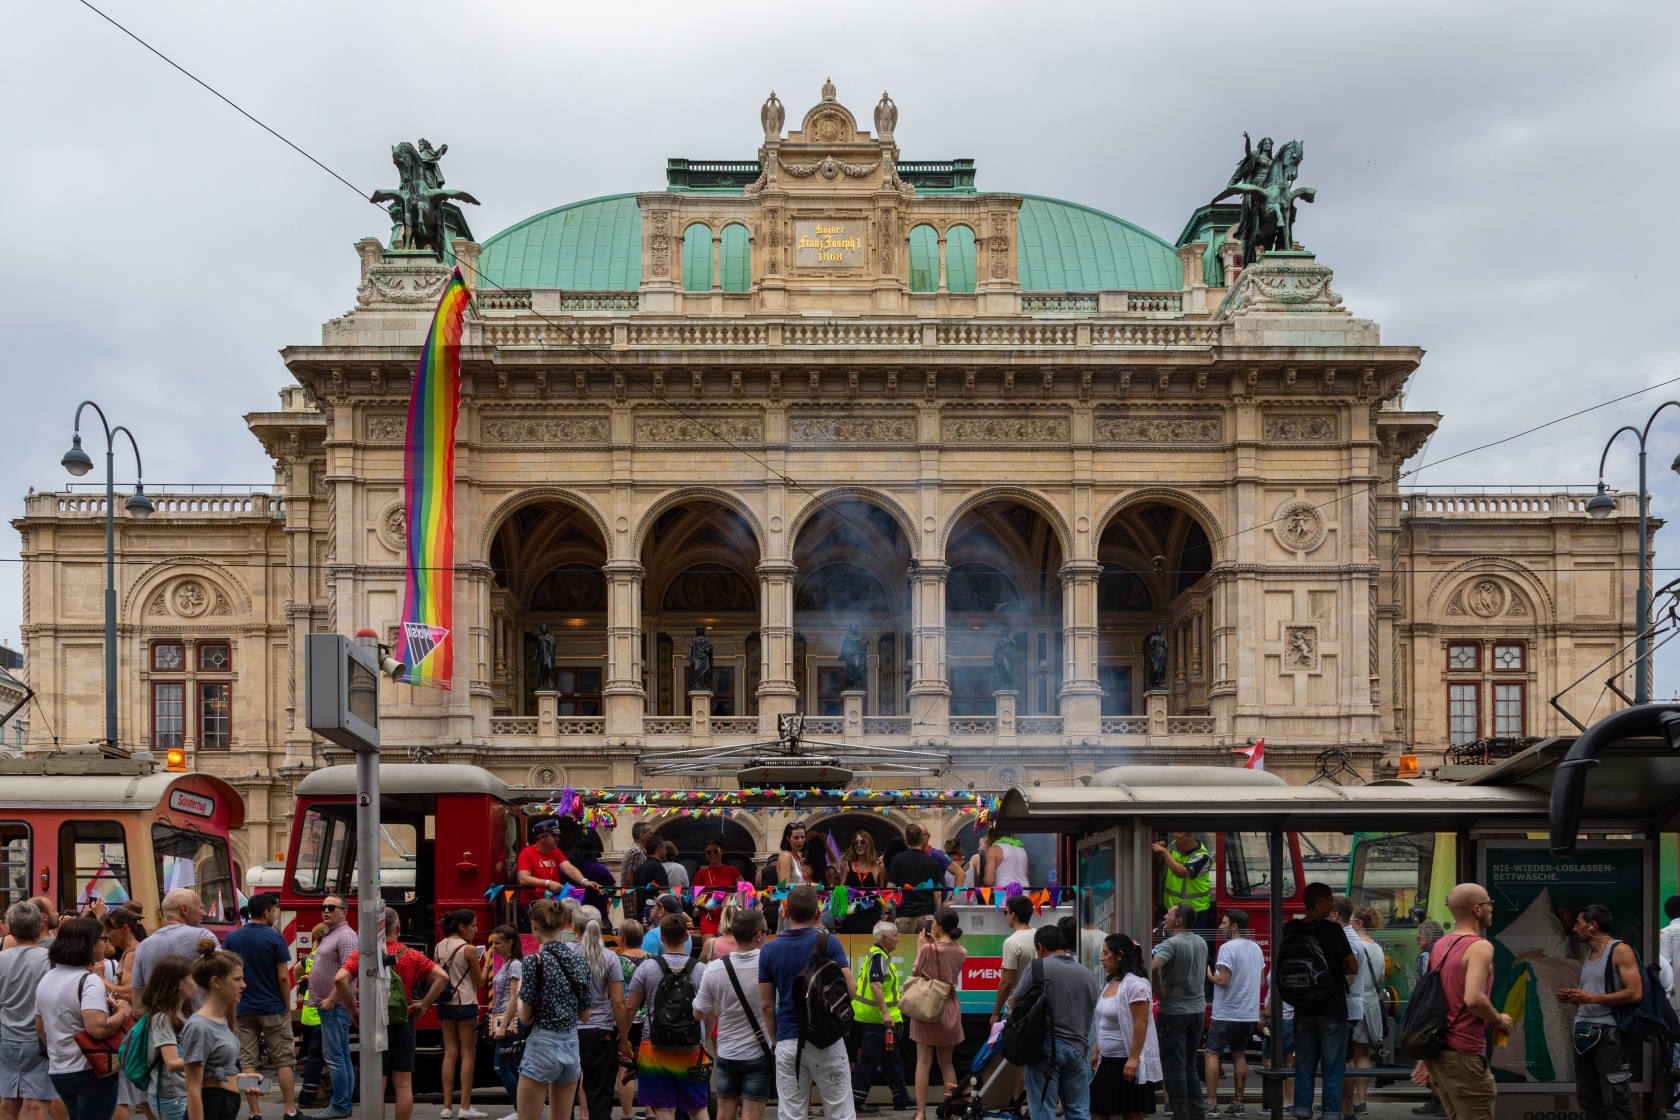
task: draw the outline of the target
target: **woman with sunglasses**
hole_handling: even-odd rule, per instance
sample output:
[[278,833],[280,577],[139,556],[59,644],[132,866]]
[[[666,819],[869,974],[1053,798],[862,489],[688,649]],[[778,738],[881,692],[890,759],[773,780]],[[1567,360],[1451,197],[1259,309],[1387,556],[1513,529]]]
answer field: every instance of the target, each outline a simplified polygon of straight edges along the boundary
[[839,932],[847,934],[871,934],[882,915],[882,907],[878,893],[884,886],[885,870],[883,862],[877,855],[871,833],[858,831],[844,855],[844,870],[841,884],[851,893],[856,892],[850,902],[851,909],[841,919]]
[[134,1018],[129,1003],[109,998],[100,977],[92,973],[101,968],[106,941],[98,918],[81,917],[62,923],[47,954],[52,967],[43,977],[36,988],[36,1029],[47,1050],[49,1076],[67,1111],[69,1120],[111,1120],[118,1101],[117,1078],[94,1070],[75,1039],[84,1030],[91,1039],[107,1039],[123,1031]]

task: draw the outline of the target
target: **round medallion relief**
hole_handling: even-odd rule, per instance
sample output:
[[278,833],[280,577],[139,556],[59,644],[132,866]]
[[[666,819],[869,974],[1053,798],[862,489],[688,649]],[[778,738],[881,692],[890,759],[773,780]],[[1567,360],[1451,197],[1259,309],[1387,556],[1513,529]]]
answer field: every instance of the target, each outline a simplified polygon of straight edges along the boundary
[[407,542],[406,509],[400,500],[391,502],[382,508],[375,518],[375,530],[380,542],[392,551],[401,554],[406,552]]
[[1297,499],[1286,503],[1276,512],[1272,527],[1274,535],[1285,548],[1298,551],[1312,551],[1322,544],[1327,534],[1327,526],[1317,507],[1311,502]]
[[210,605],[209,595],[204,586],[196,580],[184,580],[176,586],[172,595],[172,603],[176,614],[188,617],[195,617],[204,613]]
[[566,773],[563,768],[549,764],[535,766],[530,773],[528,784],[535,788],[552,788],[565,785],[566,779]]
[[628,518],[624,517],[618,517],[615,523],[616,530],[621,533],[629,531],[630,525]]
[[1465,603],[1473,613],[1481,617],[1492,617],[1503,613],[1507,598],[1505,590],[1498,581],[1491,579],[1483,579],[1475,582],[1469,589],[1465,597]]
[[1017,767],[1005,765],[994,769],[992,784],[994,788],[1008,788],[1020,784],[1020,775]]

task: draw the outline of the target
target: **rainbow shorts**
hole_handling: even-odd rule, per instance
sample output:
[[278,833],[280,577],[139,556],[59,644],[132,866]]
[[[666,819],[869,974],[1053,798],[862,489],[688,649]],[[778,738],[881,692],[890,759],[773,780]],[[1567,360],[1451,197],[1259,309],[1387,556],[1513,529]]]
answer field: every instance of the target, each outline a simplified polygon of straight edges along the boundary
[[655,1049],[650,1042],[643,1041],[637,1055],[639,1096],[642,1104],[651,1109],[672,1109],[689,1112],[703,1112],[707,1107],[708,1087],[706,1083],[691,1080],[687,1072],[699,1060],[699,1051],[676,1051]]

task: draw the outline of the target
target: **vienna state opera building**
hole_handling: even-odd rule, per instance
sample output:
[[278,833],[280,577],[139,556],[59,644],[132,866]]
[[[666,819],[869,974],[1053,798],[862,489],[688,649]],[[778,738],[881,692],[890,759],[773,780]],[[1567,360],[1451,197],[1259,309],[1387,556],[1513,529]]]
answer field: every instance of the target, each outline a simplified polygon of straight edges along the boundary
[[[350,758],[303,726],[304,634],[370,627],[395,642],[407,555],[402,454],[412,377],[439,292],[455,263],[476,293],[466,317],[456,455],[453,691],[386,685],[382,694],[385,754],[482,765],[513,785],[671,785],[642,771],[645,756],[775,738],[781,713],[804,713],[807,738],[951,755],[950,772],[925,784],[986,790],[1071,780],[1123,762],[1241,765],[1232,751],[1264,738],[1267,768],[1293,782],[1373,779],[1414,753],[1424,769],[1487,743],[1570,731],[1549,698],[1609,659],[1562,701],[1584,719],[1633,634],[1638,508],[1630,494],[1602,521],[1584,512],[1590,491],[1465,487],[1413,491],[1399,477],[1442,418],[1403,405],[1422,347],[1386,342],[1333,291],[1331,266],[1300,250],[1243,259],[1239,203],[1189,200],[1176,242],[1077,202],[999,191],[1010,175],[964,159],[900,160],[888,98],[862,123],[828,87],[801,120],[766,102],[756,160],[670,159],[664,186],[565,204],[438,254],[360,240],[352,306],[311,341],[285,347],[280,407],[244,417],[275,465],[270,493],[155,493],[155,515],[117,526],[121,742],[143,749],[185,748],[190,766],[224,776],[247,796],[246,865],[283,845],[294,784],[312,768]],[[21,517],[27,674],[49,719],[32,721],[29,750],[102,739],[104,518],[101,496],[78,491],[30,494]],[[712,646],[711,696],[695,688],[688,657],[698,628]],[[536,694],[542,626],[553,636],[555,687]],[[421,170],[441,185],[436,152],[420,142]]]

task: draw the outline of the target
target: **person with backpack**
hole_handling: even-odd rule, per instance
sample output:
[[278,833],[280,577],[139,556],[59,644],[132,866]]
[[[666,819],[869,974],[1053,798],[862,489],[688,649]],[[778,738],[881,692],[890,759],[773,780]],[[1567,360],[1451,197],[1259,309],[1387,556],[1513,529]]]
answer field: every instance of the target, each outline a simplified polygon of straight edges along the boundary
[[1445,1115],[1455,1120],[1493,1120],[1496,1098],[1495,1081],[1486,1058],[1486,1024],[1508,1031],[1514,1026],[1511,1017],[1496,1011],[1491,1001],[1494,949],[1484,935],[1492,920],[1493,905],[1486,890],[1477,883],[1463,883],[1451,889],[1446,900],[1454,919],[1454,932],[1431,942],[1428,970],[1419,976],[1396,1040],[1419,1059],[1411,1079],[1440,1098]]
[[[694,1013],[716,1036],[715,1084],[719,1120],[761,1120],[775,1077],[774,1052],[763,1025],[757,992],[760,954],[767,932],[763,914],[755,909],[736,909],[728,929],[724,931],[735,944],[731,951],[717,955],[707,967],[694,1003]],[[715,949],[723,935],[709,943]]]
[[[185,1063],[180,1054],[179,1036],[187,1017],[194,1014],[199,991],[192,977],[192,961],[183,956],[172,954],[160,959],[155,965],[141,994],[142,1005],[152,1009],[135,1026],[129,1037],[142,1052],[147,1089],[159,1120],[186,1120]],[[140,1087],[137,1071],[131,1067],[126,1040],[123,1054],[124,1073],[132,1084]]]
[[1066,937],[1059,925],[1039,927],[1034,934],[1036,960],[1024,971],[1002,1040],[1003,1054],[1013,1062],[1024,1056],[1015,1052],[1009,1023],[1032,1025],[1043,1032],[1031,1040],[1033,1049],[1043,1055],[1036,1063],[1024,1064],[1031,1120],[1056,1120],[1057,1100],[1061,1105],[1062,1120],[1089,1120],[1090,1076],[1088,1056],[1092,1025],[1101,990],[1089,969],[1068,953]]
[[626,998],[627,1012],[633,1015],[645,1004],[647,1009],[643,1040],[636,1056],[639,1090],[642,1102],[660,1120],[673,1120],[677,1113],[706,1115],[708,1078],[697,1077],[705,1062],[701,1025],[693,1013],[700,979],[699,962],[685,951],[690,933],[684,916],[667,913],[658,926],[664,953],[646,959],[634,972]]
[[1578,911],[1573,932],[1588,949],[1581,962],[1581,987],[1557,990],[1558,1002],[1576,1006],[1573,1040],[1576,1052],[1575,1075],[1578,1102],[1586,1120],[1633,1120],[1630,1089],[1632,1076],[1625,1043],[1617,1021],[1617,1009],[1638,1007],[1644,997],[1644,978],[1634,948],[1611,935],[1612,914],[1606,906],[1594,903]]
[[788,892],[783,913],[788,925],[759,954],[759,988],[768,1039],[774,1049],[779,1120],[809,1120],[811,1090],[815,1087],[826,1120],[855,1120],[846,1038],[852,1024],[851,993],[856,990],[849,962],[839,939],[817,925],[820,906],[817,891],[807,883]]
[[[394,909],[386,908],[384,918],[386,942],[384,952],[390,963],[389,991],[387,997],[387,1047],[382,1056],[382,1074],[393,1084],[396,1120],[410,1120],[413,1109],[412,1076],[415,1070],[416,1052],[415,1023],[438,1001],[448,981],[445,970],[421,953],[400,942],[400,917]],[[333,980],[340,1004],[358,1014],[359,950],[351,952]],[[382,1081],[379,1091],[381,1101],[386,1087]],[[415,999],[424,986],[424,994]]]
[[1294,1040],[1296,1052],[1293,1116],[1308,1120],[1314,1115],[1314,1082],[1316,1074],[1322,1085],[1321,1106],[1326,1117],[1341,1115],[1342,1085],[1349,1038],[1348,1001],[1349,978],[1356,976],[1360,964],[1341,926],[1330,920],[1335,895],[1327,883],[1309,883],[1302,893],[1305,914],[1285,924],[1274,971],[1278,995],[1295,1010]]
[[1206,1112],[1197,1058],[1207,1007],[1205,991],[1208,943],[1194,928],[1198,914],[1189,904],[1180,902],[1168,907],[1162,926],[1169,936],[1153,949],[1151,965],[1152,986],[1158,999],[1157,1026],[1168,1105],[1174,1120],[1201,1120]]
[[546,1102],[549,1116],[569,1120],[582,1071],[577,1028],[592,1019],[590,974],[584,956],[567,950],[559,939],[570,923],[566,909],[553,899],[538,899],[527,911],[540,948],[524,959],[519,994],[519,1021],[527,1032],[520,1062],[516,1107],[520,1120],[540,1120]]

